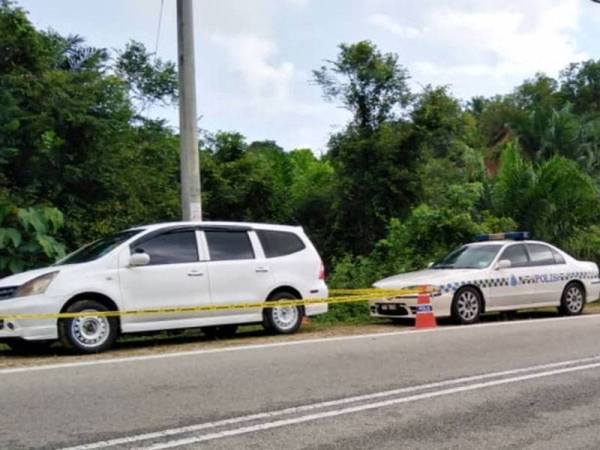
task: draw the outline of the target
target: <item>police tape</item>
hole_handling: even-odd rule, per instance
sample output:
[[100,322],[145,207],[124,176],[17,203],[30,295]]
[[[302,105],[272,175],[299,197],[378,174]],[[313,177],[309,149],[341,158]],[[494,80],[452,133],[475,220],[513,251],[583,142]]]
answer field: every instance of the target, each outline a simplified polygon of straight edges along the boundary
[[408,297],[420,294],[432,294],[438,292],[438,287],[425,285],[398,289],[339,289],[330,291],[330,298],[285,299],[268,301],[248,301],[231,303],[213,304],[165,308],[156,308],[109,311],[92,311],[45,313],[24,313],[0,315],[0,319],[4,321],[46,319],[65,319],[87,317],[113,317],[136,316],[158,316],[184,314],[204,312],[278,308],[289,307],[351,303],[400,297]]

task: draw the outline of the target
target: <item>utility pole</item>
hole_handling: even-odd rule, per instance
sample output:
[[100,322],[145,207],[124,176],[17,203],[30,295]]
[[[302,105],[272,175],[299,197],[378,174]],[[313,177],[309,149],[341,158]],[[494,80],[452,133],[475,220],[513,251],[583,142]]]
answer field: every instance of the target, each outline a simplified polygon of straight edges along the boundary
[[202,213],[200,183],[200,171],[198,149],[196,101],[195,74],[194,46],[193,11],[192,0],[177,0],[178,59],[179,91],[180,149],[181,195],[183,221],[202,221]]

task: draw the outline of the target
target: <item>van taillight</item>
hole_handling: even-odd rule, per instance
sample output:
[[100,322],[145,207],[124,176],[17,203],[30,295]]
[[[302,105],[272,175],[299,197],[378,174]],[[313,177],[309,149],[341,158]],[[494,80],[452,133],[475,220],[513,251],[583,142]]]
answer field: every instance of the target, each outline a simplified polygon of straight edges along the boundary
[[319,274],[319,280],[325,280],[325,268],[322,262],[321,262]]

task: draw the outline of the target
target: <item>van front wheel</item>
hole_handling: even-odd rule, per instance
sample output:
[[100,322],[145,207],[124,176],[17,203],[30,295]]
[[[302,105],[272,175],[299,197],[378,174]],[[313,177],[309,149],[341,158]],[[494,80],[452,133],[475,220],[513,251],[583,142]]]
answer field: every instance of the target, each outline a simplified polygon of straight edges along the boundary
[[67,348],[75,352],[84,354],[97,353],[106,350],[112,346],[117,337],[118,327],[118,321],[116,317],[108,317],[101,315],[94,315],[93,312],[105,312],[109,310],[106,306],[99,302],[92,300],[80,300],[69,306],[65,312],[70,313],[76,313],[81,312],[86,314],[79,317],[60,319],[59,324],[59,333],[62,344]]

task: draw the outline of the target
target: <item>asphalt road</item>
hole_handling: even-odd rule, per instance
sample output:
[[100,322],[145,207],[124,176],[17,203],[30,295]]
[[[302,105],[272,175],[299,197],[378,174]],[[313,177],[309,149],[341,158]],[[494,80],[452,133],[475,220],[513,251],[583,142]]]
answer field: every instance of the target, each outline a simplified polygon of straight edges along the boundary
[[600,448],[600,315],[569,319],[553,319],[444,328],[425,332],[408,332],[285,343],[97,361],[83,359],[55,365],[0,369],[0,449],[44,448],[211,448],[323,449],[472,448]]

